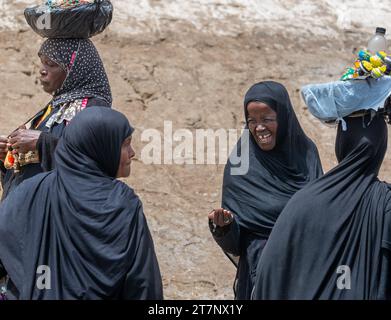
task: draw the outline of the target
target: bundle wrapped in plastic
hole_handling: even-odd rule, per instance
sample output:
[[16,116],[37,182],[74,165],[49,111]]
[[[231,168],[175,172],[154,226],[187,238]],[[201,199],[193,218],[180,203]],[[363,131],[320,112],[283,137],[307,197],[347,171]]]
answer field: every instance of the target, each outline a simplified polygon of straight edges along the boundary
[[368,78],[365,80],[361,80],[339,81],[321,84],[312,84],[304,86],[301,90],[302,96],[310,112],[317,118],[324,122],[341,120],[344,125],[343,118],[361,110],[372,110],[377,111],[384,106],[386,100],[391,94],[391,76],[384,76],[379,79]]
[[27,22],[36,33],[45,38],[89,38],[102,32],[111,22],[113,13],[113,6],[109,0],[47,0],[45,4],[43,5],[25,9],[24,14]]

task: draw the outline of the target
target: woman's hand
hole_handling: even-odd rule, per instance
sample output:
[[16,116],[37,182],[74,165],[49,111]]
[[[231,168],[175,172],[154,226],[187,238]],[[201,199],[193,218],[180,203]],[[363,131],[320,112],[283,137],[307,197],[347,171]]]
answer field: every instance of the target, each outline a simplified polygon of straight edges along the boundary
[[0,136],[0,160],[4,160],[7,154],[8,150],[7,144],[8,142],[8,138],[5,136]]
[[35,151],[36,149],[37,142],[41,133],[41,131],[35,130],[28,130],[24,128],[20,128],[14,132],[9,136],[8,145],[12,147],[14,153],[26,153],[30,151]]
[[234,219],[234,215],[229,211],[222,208],[218,209],[216,209],[209,213],[208,218],[216,225],[220,227],[224,227],[232,223]]

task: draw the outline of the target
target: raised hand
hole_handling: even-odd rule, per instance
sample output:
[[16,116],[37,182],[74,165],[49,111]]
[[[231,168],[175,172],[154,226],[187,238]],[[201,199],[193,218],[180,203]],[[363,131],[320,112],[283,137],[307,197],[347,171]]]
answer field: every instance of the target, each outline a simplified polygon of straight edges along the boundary
[[208,214],[208,218],[216,225],[222,227],[224,227],[232,223],[234,219],[234,215],[229,211],[222,208],[218,209],[214,209],[211,213]]

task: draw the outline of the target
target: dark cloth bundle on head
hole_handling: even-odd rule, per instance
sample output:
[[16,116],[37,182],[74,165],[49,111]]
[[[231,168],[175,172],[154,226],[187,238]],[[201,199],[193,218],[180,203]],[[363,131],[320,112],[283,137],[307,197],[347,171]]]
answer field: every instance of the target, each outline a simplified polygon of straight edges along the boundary
[[80,98],[91,97],[99,98],[105,100],[108,104],[112,103],[111,92],[108,79],[102,62],[96,49],[90,39],[48,39],[42,45],[38,55],[45,55],[54,62],[61,66],[68,75],[62,87],[54,94],[54,98],[52,102],[53,107],[59,104],[73,101]]
[[[291,196],[302,188],[310,181],[322,175],[322,169],[317,149],[313,142],[305,135],[297,119],[291,104],[287,90],[279,83],[269,81],[256,84],[247,92],[244,103],[246,122],[248,117],[247,107],[250,102],[256,101],[265,103],[277,113],[277,121],[278,125],[276,147],[270,151],[262,151],[250,133],[249,147],[249,172],[244,175],[231,175],[231,171],[235,166],[229,161],[226,166],[224,174],[222,207],[230,210],[235,214],[240,226],[264,237],[268,237],[280,213]],[[237,146],[239,155],[241,151],[241,140]]]
[[[103,32],[112,20],[113,10],[113,6],[109,0],[45,0],[44,4],[26,8],[24,14],[26,21],[35,33],[43,37],[50,38],[89,38]],[[42,20],[43,16],[46,19]]]
[[336,153],[339,165],[321,178],[311,183],[296,194],[287,205],[280,216],[272,232],[258,265],[254,297],[260,299],[391,299],[391,266],[390,262],[391,238],[391,194],[389,185],[378,180],[378,175],[387,147],[387,128],[383,117],[378,115],[371,121],[365,121],[361,118],[344,118],[348,125],[345,132],[339,124],[336,142]]
[[[15,296],[20,299],[162,299],[162,286],[160,273],[151,236],[144,215],[141,201],[131,188],[115,179],[120,161],[122,142],[134,132],[125,116],[113,110],[106,108],[91,107],[80,113],[68,127],[55,152],[56,169],[49,173],[43,173],[24,182],[0,205],[0,258],[15,288]],[[51,288],[47,290],[37,288],[37,271],[40,266],[49,266],[51,273]]]

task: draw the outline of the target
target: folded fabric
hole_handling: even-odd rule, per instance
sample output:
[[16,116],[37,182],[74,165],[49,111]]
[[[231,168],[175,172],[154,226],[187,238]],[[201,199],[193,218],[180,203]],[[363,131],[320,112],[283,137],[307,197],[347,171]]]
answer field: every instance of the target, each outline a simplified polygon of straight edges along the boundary
[[391,76],[385,76],[379,79],[375,79],[369,78],[365,80],[359,80],[339,81],[321,84],[312,84],[304,86],[301,90],[302,96],[311,113],[317,118],[323,121],[342,120],[342,118],[361,110],[373,110],[377,111],[384,106],[386,100],[391,94]]

